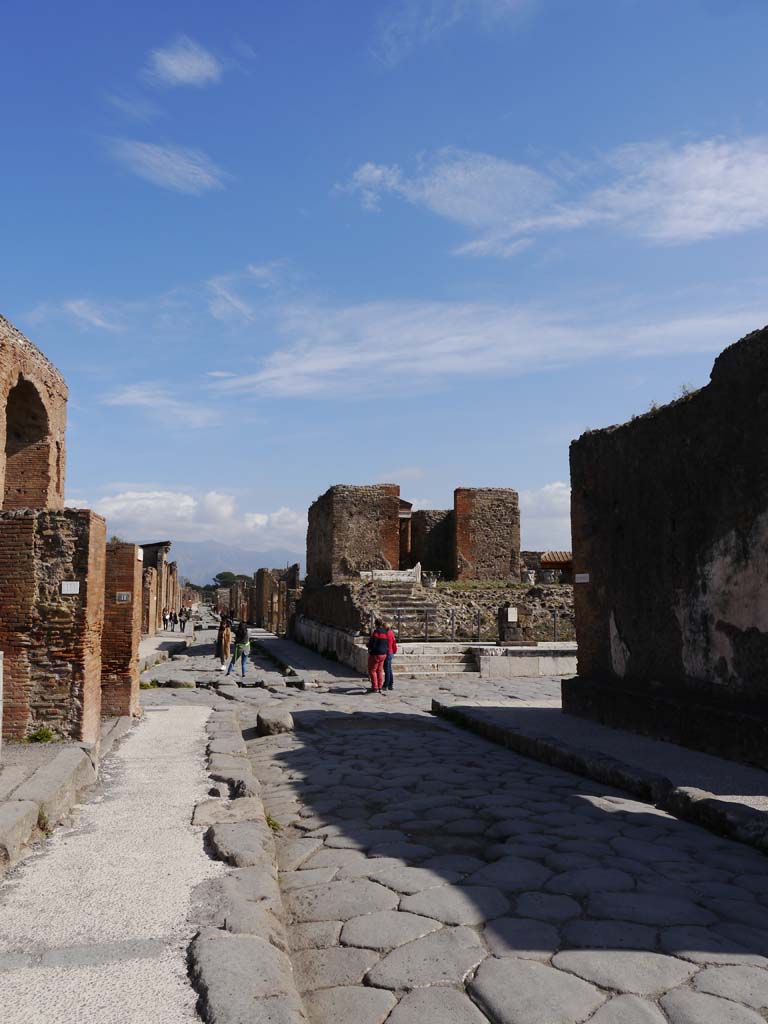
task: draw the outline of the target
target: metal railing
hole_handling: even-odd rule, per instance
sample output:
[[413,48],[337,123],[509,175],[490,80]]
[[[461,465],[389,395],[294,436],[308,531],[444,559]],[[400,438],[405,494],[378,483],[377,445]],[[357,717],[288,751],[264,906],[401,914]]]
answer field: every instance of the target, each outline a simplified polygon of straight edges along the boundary
[[[393,616],[396,633],[399,639],[417,641],[437,640],[455,642],[462,640],[481,643],[485,638],[488,642],[495,642],[498,638],[498,627],[496,617],[483,614],[482,610],[478,609],[473,617],[471,630],[459,626],[458,618],[461,610],[453,607],[448,609],[409,609],[397,608]],[[553,609],[551,613],[552,619],[552,640],[558,642],[561,630],[561,619],[557,609]],[[369,614],[369,632],[373,631],[377,614],[372,610]]]

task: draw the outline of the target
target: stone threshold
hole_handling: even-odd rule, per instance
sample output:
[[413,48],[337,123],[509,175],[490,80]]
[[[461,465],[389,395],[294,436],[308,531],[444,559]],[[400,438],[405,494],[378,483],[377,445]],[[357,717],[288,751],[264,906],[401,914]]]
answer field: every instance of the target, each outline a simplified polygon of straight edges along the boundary
[[[742,765],[660,741],[578,719],[563,713],[558,706],[452,704],[432,699],[432,713],[525,756],[623,790],[683,820],[689,821],[714,833],[734,839],[768,854],[768,772]],[[708,778],[718,782],[719,794],[701,787]],[[650,770],[646,765],[656,765],[657,771]],[[700,786],[685,784],[696,780]]]

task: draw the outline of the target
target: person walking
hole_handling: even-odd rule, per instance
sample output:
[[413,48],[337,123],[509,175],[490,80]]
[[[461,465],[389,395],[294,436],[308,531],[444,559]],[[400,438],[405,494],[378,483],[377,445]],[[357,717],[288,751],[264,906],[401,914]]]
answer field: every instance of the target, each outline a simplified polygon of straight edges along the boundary
[[179,615],[179,622],[180,632],[184,634],[187,621],[187,614],[186,609],[182,608]]
[[219,627],[219,633],[221,640],[219,647],[219,657],[221,660],[221,671],[226,673],[226,664],[229,659],[229,650],[232,640],[232,632],[229,628],[229,619],[224,615],[221,619],[221,624]]
[[387,622],[384,625],[387,632],[388,645],[388,649],[384,665],[384,691],[392,691],[394,681],[392,664],[394,656],[398,650],[396,637],[391,623]]
[[169,622],[169,614],[167,609],[164,609],[162,613],[163,630],[166,631],[168,630]]
[[384,665],[389,648],[389,641],[386,629],[381,619],[376,619],[373,631],[370,636],[368,644],[368,672],[371,683],[370,693],[383,692],[384,676]]
[[241,671],[242,677],[245,678],[248,655],[250,651],[250,642],[247,623],[241,620],[238,625],[235,634],[235,646],[226,675],[230,675],[237,662],[238,658],[242,659]]
[[171,610],[169,617],[170,625],[171,632],[175,632],[176,625],[178,624],[178,616],[175,610]]

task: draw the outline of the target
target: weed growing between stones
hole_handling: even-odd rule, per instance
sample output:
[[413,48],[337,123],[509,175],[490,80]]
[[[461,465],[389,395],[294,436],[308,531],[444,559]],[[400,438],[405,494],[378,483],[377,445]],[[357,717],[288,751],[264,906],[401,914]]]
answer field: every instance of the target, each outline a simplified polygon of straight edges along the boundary
[[55,739],[53,731],[46,726],[42,726],[28,734],[25,741],[29,743],[50,743]]
[[47,837],[51,835],[53,831],[51,827],[47,816],[42,808],[38,811],[37,827],[40,832]]
[[268,813],[266,816],[266,822],[270,828],[274,833],[278,833],[282,830],[282,826]]

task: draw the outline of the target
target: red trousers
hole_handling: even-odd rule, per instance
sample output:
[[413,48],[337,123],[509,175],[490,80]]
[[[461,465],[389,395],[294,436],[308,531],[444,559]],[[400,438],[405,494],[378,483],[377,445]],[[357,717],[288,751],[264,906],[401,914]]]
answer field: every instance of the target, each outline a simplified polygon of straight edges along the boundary
[[368,662],[368,672],[372,688],[378,690],[383,689],[384,677],[384,663],[386,659],[386,654],[380,655],[369,655]]

